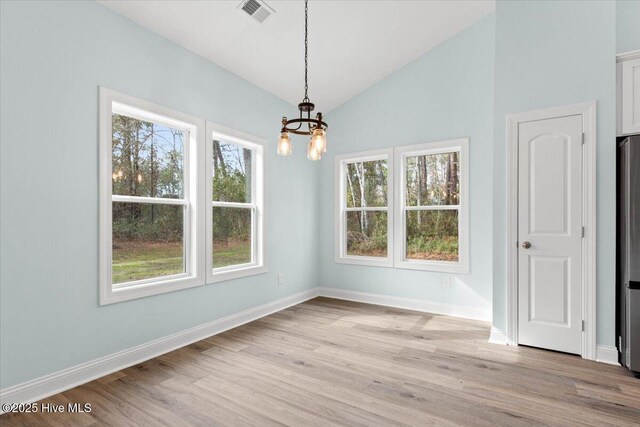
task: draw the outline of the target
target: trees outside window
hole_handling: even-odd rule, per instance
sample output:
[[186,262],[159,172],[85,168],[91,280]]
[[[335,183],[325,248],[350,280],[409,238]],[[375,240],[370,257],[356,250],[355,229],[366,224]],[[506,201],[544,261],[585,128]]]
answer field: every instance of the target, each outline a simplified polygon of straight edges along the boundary
[[401,268],[436,271],[466,273],[469,268],[469,194],[468,189],[469,159],[469,140],[464,138],[395,148],[394,155],[398,177],[395,229],[395,266]]
[[211,203],[210,232],[211,240],[209,262],[210,277],[213,282],[266,271],[264,264],[264,246],[263,223],[264,218],[263,197],[264,180],[263,171],[263,142],[253,137],[208,123],[207,134],[209,138],[208,147],[210,155],[208,156],[210,176],[209,178]]
[[459,151],[453,151],[444,153],[406,157],[404,166],[406,183],[405,194],[405,205],[406,251],[404,256],[408,259],[444,261],[458,261],[458,213],[460,198]]
[[185,273],[184,244],[184,218],[187,201],[184,197],[184,131],[120,114],[112,114],[112,194],[123,198],[115,197],[112,208],[112,272],[113,284],[120,284],[140,280]]
[[213,198],[213,269],[236,265],[249,264],[253,261],[252,238],[252,226],[255,208],[253,203],[251,174],[253,151],[240,145],[213,140]]
[[336,206],[338,218],[337,223],[337,239],[338,245],[336,257],[337,262],[387,266],[392,260],[391,219],[392,215],[389,211],[393,175],[392,177],[391,150],[383,150],[352,155],[338,156],[336,162],[336,169],[338,184]]
[[136,98],[101,88],[100,93],[100,304],[107,304],[205,284],[202,245],[205,241],[197,231],[201,220],[198,209],[202,201],[198,191],[198,158],[203,158],[204,146],[199,140],[204,137],[204,121]]
[[387,160],[375,160],[346,164],[346,202],[347,208],[346,217],[347,231],[346,236],[347,242],[346,251],[347,255],[382,257],[387,257],[387,240],[388,236],[387,229]]
[[250,135],[230,129],[123,94],[100,87],[100,304],[108,304],[266,272],[264,226],[264,141]]
[[437,271],[468,272],[468,139],[457,139],[396,148],[392,150],[381,150],[337,156],[336,163],[336,262]]

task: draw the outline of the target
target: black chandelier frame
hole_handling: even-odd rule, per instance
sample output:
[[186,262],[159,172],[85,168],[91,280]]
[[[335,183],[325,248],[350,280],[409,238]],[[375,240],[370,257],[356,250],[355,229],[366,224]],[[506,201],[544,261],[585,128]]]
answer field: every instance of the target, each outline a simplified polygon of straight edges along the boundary
[[[315,109],[315,105],[310,100],[308,96],[308,0],[305,0],[305,88],[305,96],[302,101],[298,106],[300,113],[299,118],[293,119],[282,118],[282,127],[281,132],[286,132],[298,135],[312,135],[315,130],[319,128],[325,131],[328,129],[328,124],[323,121],[323,117],[321,112],[317,112],[315,119],[311,118],[311,112]],[[307,125],[304,130],[305,124]]]
[[[304,102],[299,104],[300,113],[300,117],[295,119],[287,119],[287,117],[283,117],[282,122],[282,128],[281,132],[287,132],[298,135],[312,135],[314,130],[321,127],[325,132],[328,128],[328,124],[322,120],[323,118],[322,113],[317,113],[315,119],[311,118],[311,112],[314,108],[314,104],[310,102]],[[305,124],[307,124],[307,129],[303,129]],[[306,117],[304,117],[305,111],[306,113]]]

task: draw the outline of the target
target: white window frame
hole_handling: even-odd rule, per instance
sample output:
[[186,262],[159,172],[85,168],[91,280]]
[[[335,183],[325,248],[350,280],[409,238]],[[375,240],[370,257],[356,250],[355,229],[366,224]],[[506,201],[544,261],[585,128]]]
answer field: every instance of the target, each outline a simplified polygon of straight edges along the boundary
[[[335,249],[335,263],[352,264],[385,267],[394,267],[394,243],[393,233],[394,219],[394,172],[393,149],[382,149],[342,155],[335,157],[335,190],[336,198],[335,202],[336,222]],[[388,169],[387,178],[387,207],[353,208],[348,208],[346,201],[346,165],[351,163],[386,160]],[[347,255],[346,250],[346,216],[348,211],[382,211],[387,212],[387,257],[378,257]]]
[[[207,211],[205,215],[206,227],[206,266],[208,283],[217,283],[268,272],[266,261],[266,239],[264,230],[265,218],[265,209],[264,190],[266,185],[264,148],[266,144],[264,140],[255,136],[210,122],[206,122],[206,179]],[[252,163],[251,203],[236,203],[212,201],[213,159],[213,139],[219,139],[239,145],[253,150]],[[213,206],[244,208],[252,210],[252,262],[244,264],[223,267],[213,268]]]
[[[396,213],[395,218],[395,268],[466,274],[469,273],[469,138],[461,138],[420,144],[397,147],[394,150],[395,166],[398,176],[396,180],[396,186],[397,202],[395,206]],[[406,250],[406,217],[405,213],[409,210],[424,210],[451,209],[451,206],[444,207],[440,206],[406,207],[406,173],[405,166],[407,157],[448,153],[454,151],[460,152],[460,204],[455,207],[458,211],[458,239],[459,250],[457,262],[445,261],[410,260],[405,258]]]
[[[204,172],[198,160],[204,156],[204,138],[205,122],[201,119],[165,108],[149,102],[102,87],[100,87],[99,130],[99,184],[100,188],[99,203],[99,304],[104,305],[205,285],[205,273],[203,260],[205,239],[198,231],[203,229],[203,206],[204,190],[203,179],[198,176]],[[153,122],[184,131],[186,136],[184,144],[184,199],[170,199],[112,195],[112,116],[114,112],[139,119]],[[113,201],[175,205],[181,205],[185,208],[183,243],[184,241],[185,273],[116,284],[112,284],[112,205]]]

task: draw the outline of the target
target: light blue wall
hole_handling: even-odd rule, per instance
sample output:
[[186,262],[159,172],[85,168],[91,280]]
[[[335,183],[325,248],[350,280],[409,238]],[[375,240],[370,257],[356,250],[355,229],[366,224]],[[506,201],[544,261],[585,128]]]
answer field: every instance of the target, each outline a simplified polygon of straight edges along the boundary
[[[316,286],[316,215],[317,195],[308,189],[317,185],[318,166],[307,161],[300,145],[290,159],[275,156],[275,143],[282,115],[295,108],[199,57],[146,30],[94,2],[1,2],[1,202],[0,326],[0,389],[26,381]],[[98,85],[104,86],[268,139],[267,223],[269,274],[102,307],[98,307],[98,129]],[[277,286],[275,276],[279,272],[285,273],[285,284]]]
[[616,39],[617,53],[622,53],[636,50],[640,50],[640,0],[618,0],[616,3]]
[[505,132],[506,114],[549,107],[597,100],[597,312],[597,343],[603,345],[614,345],[615,281],[615,60],[616,49],[615,3],[606,1],[574,2],[522,2],[498,1],[496,12],[495,113],[494,166],[494,325],[504,331],[506,323],[506,274],[505,251],[506,243],[505,222],[506,210],[505,187]]
[[[490,311],[492,294],[492,178],[494,19],[493,13],[437,47],[425,55],[364,92],[329,114],[329,151],[323,158],[321,166],[320,212],[321,284],[326,286],[391,295]],[[443,287],[441,273],[338,264],[334,263],[334,156],[338,154],[455,138],[470,137],[471,199],[470,209],[471,231],[471,254],[470,275],[456,275],[451,288]]]

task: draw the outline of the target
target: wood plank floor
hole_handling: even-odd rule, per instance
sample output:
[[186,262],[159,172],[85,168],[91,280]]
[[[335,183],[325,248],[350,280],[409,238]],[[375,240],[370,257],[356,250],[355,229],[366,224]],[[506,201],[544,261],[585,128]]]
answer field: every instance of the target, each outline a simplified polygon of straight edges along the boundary
[[344,426],[447,425],[480,426],[564,425],[619,426],[640,424],[640,381],[623,368],[583,360],[575,356],[522,347],[510,347],[488,344],[489,325],[481,322],[324,298],[318,298],[46,399],[49,403],[90,402],[93,412],[82,414],[6,414],[0,417],[0,425],[144,425],[269,426],[273,425],[314,426],[340,425]]

